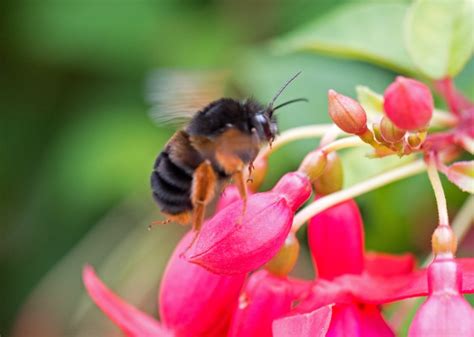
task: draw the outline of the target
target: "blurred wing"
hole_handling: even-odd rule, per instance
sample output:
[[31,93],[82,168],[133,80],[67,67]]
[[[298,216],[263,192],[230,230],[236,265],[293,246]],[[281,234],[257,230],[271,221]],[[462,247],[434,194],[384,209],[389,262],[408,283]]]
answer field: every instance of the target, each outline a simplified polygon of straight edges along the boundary
[[162,69],[153,72],[148,76],[146,91],[146,99],[152,105],[149,112],[150,117],[156,124],[163,125],[181,126],[188,122],[194,115],[197,112],[213,101],[222,97],[224,93],[225,84],[230,75],[228,71],[184,70]]

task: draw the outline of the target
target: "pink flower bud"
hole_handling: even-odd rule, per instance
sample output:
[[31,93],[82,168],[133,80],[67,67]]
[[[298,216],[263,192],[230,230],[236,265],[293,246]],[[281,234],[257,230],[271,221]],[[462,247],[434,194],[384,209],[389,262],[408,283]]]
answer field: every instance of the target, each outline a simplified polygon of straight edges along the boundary
[[312,256],[318,272],[319,277],[326,279],[332,279],[343,274],[360,274],[363,269],[364,258],[363,227],[362,219],[357,205],[354,200],[347,200],[324,211],[318,214],[311,219],[308,227],[308,238]]
[[457,263],[452,259],[446,259],[444,260],[435,260],[430,266],[428,270],[428,277],[429,295],[427,300],[422,305],[416,314],[410,327],[408,337],[414,337],[451,336],[459,336],[474,337],[474,311],[468,302],[461,296],[462,274]]
[[384,110],[389,119],[399,128],[405,130],[417,130],[427,126],[432,116],[433,110],[433,97],[428,87],[422,83],[412,79],[398,76],[395,81],[387,88],[384,94]]
[[231,326],[227,337],[272,337],[272,324],[274,320],[280,318],[285,315],[290,311],[292,302],[295,298],[291,284],[286,278],[276,277],[265,271],[259,271],[251,276],[241,296],[239,304],[234,314]]
[[362,106],[356,101],[346,96],[342,95],[331,89],[328,92],[328,109],[330,117],[339,128],[348,133],[357,135],[362,134],[367,131],[367,118],[366,113]]
[[180,257],[181,253],[188,247],[195,233],[189,232],[180,242],[176,248],[167,266],[162,280],[159,298],[159,311],[163,324],[173,329],[179,337],[216,337],[223,336],[228,329],[233,309],[237,303],[240,291],[245,279],[245,275],[226,276],[214,274],[199,266],[191,263]]
[[240,274],[254,270],[266,263],[279,251],[290,231],[295,210],[309,198],[311,191],[311,185],[308,179],[301,173],[290,173],[283,176],[271,192],[259,193],[252,195],[248,198],[245,213],[243,209],[243,204],[241,200],[231,204],[219,212],[203,226],[198,240],[187,256],[189,261],[201,265],[213,272],[220,274]]

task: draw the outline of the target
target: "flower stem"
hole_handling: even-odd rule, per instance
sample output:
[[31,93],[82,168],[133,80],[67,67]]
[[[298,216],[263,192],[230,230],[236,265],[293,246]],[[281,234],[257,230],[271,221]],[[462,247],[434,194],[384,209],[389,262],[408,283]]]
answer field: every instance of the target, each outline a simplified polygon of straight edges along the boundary
[[357,184],[345,189],[320,198],[304,208],[299,212],[295,216],[292,230],[295,232],[303,226],[305,222],[318,213],[327,209],[339,203],[348,199],[353,198],[395,181],[418,174],[425,170],[426,166],[422,160],[418,160],[411,163],[381,174],[375,177]]
[[[464,203],[461,208],[457,213],[452,223],[452,229],[460,244],[473,225],[474,223],[474,214],[472,211],[474,208],[474,196],[470,195]],[[435,254],[431,253],[422,263],[422,267],[427,267],[433,260]]]
[[315,125],[311,125],[300,127],[293,128],[281,133],[273,142],[271,147],[267,145],[267,146],[260,151],[259,156],[262,157],[266,157],[283,146],[291,142],[304,139],[321,137],[325,135],[328,131],[332,129],[334,124],[317,124]]
[[433,188],[437,204],[438,213],[439,219],[439,225],[449,225],[449,219],[447,209],[447,204],[445,195],[437,169],[436,161],[434,155],[430,155],[428,161],[427,169],[430,182]]
[[327,144],[320,148],[320,150],[326,153],[326,154],[331,152],[340,150],[346,148],[359,146],[367,144],[363,141],[357,136],[350,136],[352,137],[343,138],[332,142]]

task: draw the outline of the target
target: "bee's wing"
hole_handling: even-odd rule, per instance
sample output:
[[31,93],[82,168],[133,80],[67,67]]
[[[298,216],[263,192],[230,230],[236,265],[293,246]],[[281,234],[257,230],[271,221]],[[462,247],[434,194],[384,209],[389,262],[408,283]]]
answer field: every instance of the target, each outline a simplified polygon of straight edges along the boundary
[[151,105],[149,112],[149,117],[157,124],[164,125],[182,126],[192,118],[194,114],[203,108],[211,102],[223,96],[226,81],[230,75],[228,71],[204,70],[185,70],[162,69],[154,71],[148,76],[146,87],[146,99]]

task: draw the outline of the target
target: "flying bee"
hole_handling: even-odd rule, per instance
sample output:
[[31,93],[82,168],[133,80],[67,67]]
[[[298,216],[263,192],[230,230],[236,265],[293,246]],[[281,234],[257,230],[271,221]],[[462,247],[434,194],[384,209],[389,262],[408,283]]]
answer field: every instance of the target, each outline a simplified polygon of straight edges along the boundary
[[299,72],[287,81],[266,107],[251,98],[241,101],[230,98],[223,98],[215,100],[193,115],[188,124],[173,135],[156,159],[151,177],[151,185],[154,199],[168,222],[172,221],[183,224],[191,223],[194,230],[199,232],[203,222],[206,207],[213,199],[217,191],[231,179],[237,187],[245,205],[247,195],[246,178],[243,170],[248,166],[250,171],[254,160],[263,144],[273,142],[278,130],[274,112],[285,105],[306,100],[302,98],[291,100],[274,107],[275,101],[283,91],[300,73]]

